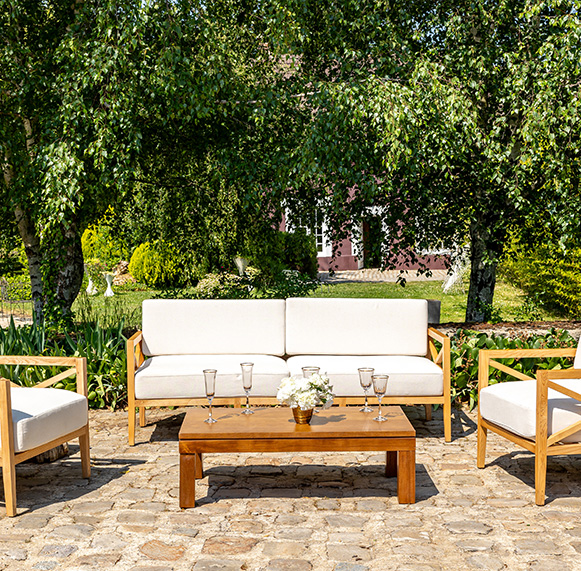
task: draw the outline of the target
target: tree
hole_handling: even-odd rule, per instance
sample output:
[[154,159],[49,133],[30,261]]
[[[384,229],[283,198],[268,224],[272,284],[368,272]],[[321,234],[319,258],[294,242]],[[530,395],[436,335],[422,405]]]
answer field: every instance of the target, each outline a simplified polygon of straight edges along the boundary
[[414,262],[415,252],[433,248],[470,246],[471,273],[466,320],[479,322],[490,317],[498,263],[504,254],[507,232],[542,224],[558,224],[562,232],[579,232],[574,213],[579,212],[580,126],[579,91],[581,68],[577,53],[580,40],[579,2],[529,2],[522,0],[463,2],[410,3],[354,2],[337,2],[327,11],[322,6],[312,20],[297,7],[295,13],[302,35],[319,47],[308,51],[303,72],[311,86],[308,106],[316,112],[296,162],[305,179],[315,180],[319,193],[316,198],[325,210],[336,236],[355,230],[361,217],[370,207],[380,208],[388,235],[383,250],[387,266],[404,256]]
[[[256,126],[261,124],[263,105],[257,95],[270,89],[268,69],[274,64],[261,39],[266,25],[255,14],[255,5],[243,0],[207,2],[142,2],[138,0],[104,0],[97,2],[0,0],[0,152],[4,174],[0,189],[4,217],[14,217],[27,252],[36,317],[57,320],[68,315],[81,283],[84,268],[79,236],[87,225],[100,217],[110,205],[119,205],[137,180],[170,188],[187,188],[196,197],[207,174],[208,156],[238,156],[236,149],[240,133],[251,139]],[[187,169],[195,171],[192,177],[183,177]],[[219,179],[220,168],[212,176]]]

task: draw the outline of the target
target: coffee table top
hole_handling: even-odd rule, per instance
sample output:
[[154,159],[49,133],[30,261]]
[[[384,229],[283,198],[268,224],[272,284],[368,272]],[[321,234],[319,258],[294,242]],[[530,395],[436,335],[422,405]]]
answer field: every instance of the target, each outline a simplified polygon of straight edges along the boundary
[[287,407],[261,407],[253,408],[254,414],[250,415],[242,414],[242,409],[225,408],[213,408],[213,416],[218,422],[211,424],[203,422],[208,416],[208,408],[192,408],[188,410],[179,433],[179,440],[239,439],[290,438],[337,438],[378,437],[382,438],[397,437],[415,437],[415,430],[399,406],[383,406],[381,412],[390,419],[384,422],[373,421],[378,412],[365,413],[359,412],[359,407],[333,407],[313,415],[310,425],[299,425],[295,423],[291,409]]

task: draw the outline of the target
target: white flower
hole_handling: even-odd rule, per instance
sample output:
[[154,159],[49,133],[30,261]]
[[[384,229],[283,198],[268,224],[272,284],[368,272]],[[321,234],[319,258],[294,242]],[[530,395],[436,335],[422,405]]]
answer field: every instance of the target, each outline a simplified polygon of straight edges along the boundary
[[291,376],[282,379],[277,394],[277,398],[281,403],[293,408],[299,407],[303,410],[311,409],[318,405],[322,404],[323,409],[329,408],[333,402],[332,386],[330,385],[329,380],[326,376],[316,374],[308,378]]

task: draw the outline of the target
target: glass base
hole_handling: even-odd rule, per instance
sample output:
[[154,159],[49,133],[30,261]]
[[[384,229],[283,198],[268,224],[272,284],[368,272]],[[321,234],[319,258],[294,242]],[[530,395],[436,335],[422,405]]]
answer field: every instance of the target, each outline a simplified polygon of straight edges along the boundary
[[389,420],[387,419],[389,418],[382,415],[378,415],[378,416],[373,418],[374,421],[378,421],[381,422]]
[[368,406],[365,406],[358,410],[360,410],[360,412],[373,412],[374,410],[374,409]]
[[242,414],[254,414],[254,412],[253,410],[249,408],[245,408],[242,412]]
[[215,423],[218,421],[215,419],[210,417],[203,422],[205,422],[211,424],[211,423]]

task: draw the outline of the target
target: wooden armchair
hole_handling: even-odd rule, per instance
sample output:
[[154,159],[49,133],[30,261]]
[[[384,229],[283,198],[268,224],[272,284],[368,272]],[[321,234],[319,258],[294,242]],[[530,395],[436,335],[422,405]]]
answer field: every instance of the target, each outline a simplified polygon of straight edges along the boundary
[[[546,484],[547,456],[569,454],[581,454],[581,349],[566,348],[562,349],[484,350],[479,351],[479,397],[477,466],[484,469],[485,461],[487,430],[491,430],[535,454],[535,501],[537,505],[544,505]],[[554,357],[575,357],[574,368],[557,370],[537,370],[536,379],[498,362],[497,359],[543,358]],[[491,367],[513,376],[519,382],[506,382],[489,385],[489,372]]]
[[[11,365],[67,367],[65,371],[44,381],[33,387],[21,387],[6,379],[0,379],[0,419],[1,457],[6,509],[7,516],[16,516],[16,496],[15,465],[75,438],[79,438],[83,478],[90,478],[90,459],[86,362],[85,358],[63,357],[0,356],[0,365]],[[66,390],[51,388],[53,384],[76,374],[77,393]]]

